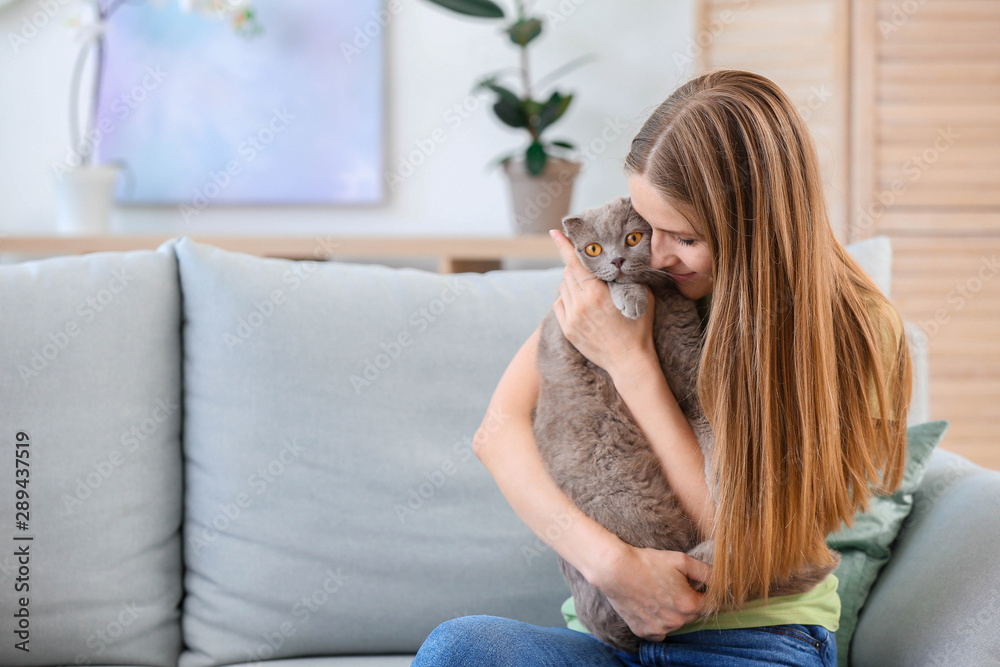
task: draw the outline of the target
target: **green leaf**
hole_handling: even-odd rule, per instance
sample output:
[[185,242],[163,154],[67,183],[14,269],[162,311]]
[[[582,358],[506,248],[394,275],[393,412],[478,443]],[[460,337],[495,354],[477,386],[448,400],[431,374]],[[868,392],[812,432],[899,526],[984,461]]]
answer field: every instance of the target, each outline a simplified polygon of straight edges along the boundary
[[504,14],[502,8],[490,0],[428,0],[431,2],[445,8],[463,15],[488,18],[504,18]]
[[523,128],[528,127],[528,118],[520,104],[515,105],[510,103],[507,99],[502,97],[493,106],[494,111],[499,119],[506,124],[515,128]]
[[573,98],[573,94],[563,97],[557,92],[553,92],[552,95],[545,104],[543,109],[539,116],[539,120],[536,126],[536,131],[539,135],[546,128],[558,120],[565,112]]
[[492,78],[487,78],[479,83],[476,88],[484,87],[490,89],[498,95],[498,99],[493,108],[499,119],[506,124],[515,128],[521,128],[528,127],[528,116],[519,97],[507,88],[495,83]]
[[528,170],[532,175],[536,176],[542,173],[546,165],[548,157],[544,148],[540,143],[536,141],[529,146],[526,152],[526,165]]
[[574,149],[577,147],[573,144],[565,141],[559,140],[555,140],[551,142],[554,145],[569,149]]
[[509,89],[496,83],[494,78],[490,77],[481,81],[474,90],[481,88],[486,88],[494,92],[503,100],[512,105],[523,106],[519,97]]
[[506,30],[512,42],[523,47],[540,35],[542,31],[542,24],[541,20],[532,18],[533,19],[521,19],[513,24]]
[[530,99],[526,99],[521,102],[523,108],[529,119],[529,123],[533,124],[537,123],[538,117],[545,105]]

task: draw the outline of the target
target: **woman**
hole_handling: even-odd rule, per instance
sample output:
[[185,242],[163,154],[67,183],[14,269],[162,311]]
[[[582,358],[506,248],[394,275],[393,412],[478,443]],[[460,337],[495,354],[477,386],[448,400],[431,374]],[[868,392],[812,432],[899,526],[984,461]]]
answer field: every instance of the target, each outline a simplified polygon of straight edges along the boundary
[[[807,127],[786,95],[768,78],[745,71],[718,70],[688,81],[657,108],[635,137],[624,165],[634,209],[652,226],[651,265],[669,271],[683,295],[696,301],[707,317],[697,390],[717,443],[707,467],[690,427],[669,390],[652,348],[652,308],[639,320],[628,320],[615,309],[606,285],[585,272],[564,235],[552,233],[567,265],[554,308],[563,333],[584,355],[607,372],[659,458],[666,476],[703,536],[715,541],[712,567],[682,553],[632,547],[576,509],[546,473],[534,441],[530,414],[537,397],[537,329],[514,357],[495,391],[488,413],[508,416],[501,428],[477,433],[475,450],[518,515],[534,533],[600,589],[643,642],[638,656],[618,651],[585,632],[560,627],[548,628],[491,616],[468,616],[442,623],[425,641],[413,665],[835,665],[839,604],[834,576],[804,594],[757,600],[769,586],[805,564],[831,565],[836,557],[825,545],[825,537],[868,507],[869,493],[891,494],[901,483],[906,451],[905,427],[911,387],[910,361],[899,315],[833,235],[825,208],[818,161]],[[705,594],[694,591],[688,578],[707,583]]]

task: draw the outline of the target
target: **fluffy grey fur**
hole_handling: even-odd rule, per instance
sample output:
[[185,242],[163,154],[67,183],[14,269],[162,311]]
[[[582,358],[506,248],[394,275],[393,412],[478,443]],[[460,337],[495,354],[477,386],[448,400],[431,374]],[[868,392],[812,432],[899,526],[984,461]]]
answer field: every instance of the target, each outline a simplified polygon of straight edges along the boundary
[[[583,512],[632,546],[686,552],[704,562],[712,563],[711,541],[699,542],[693,520],[687,516],[665,479],[658,460],[606,372],[586,359],[565,337],[552,311],[542,323],[538,352],[538,368],[542,382],[533,416],[534,433],[546,468],[557,484]],[[691,425],[706,459],[705,472],[707,480],[714,438],[696,395],[696,381],[703,340],[695,302],[681,295],[666,272],[649,267],[651,228],[633,209],[629,198],[622,197],[563,220],[563,227],[584,266],[596,277],[607,282],[615,304],[628,318],[639,318],[649,306],[642,283],[650,285],[655,301],[653,340],[666,381]],[[597,638],[621,650],[637,654],[640,641],[601,593],[571,565],[559,557],[560,568],[572,591],[578,618]],[[772,589],[769,595],[782,595],[809,590],[833,570],[813,568]],[[602,253],[590,258],[584,250],[591,243],[601,244]],[[631,232],[642,233],[641,241],[631,247],[625,241]],[[696,590],[704,591],[704,584],[692,582]]]

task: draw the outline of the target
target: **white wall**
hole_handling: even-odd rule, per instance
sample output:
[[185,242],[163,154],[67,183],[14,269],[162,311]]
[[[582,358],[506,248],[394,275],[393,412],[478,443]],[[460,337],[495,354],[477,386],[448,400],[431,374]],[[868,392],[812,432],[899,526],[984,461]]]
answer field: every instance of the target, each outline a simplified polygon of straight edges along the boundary
[[[525,134],[499,124],[484,94],[475,110],[458,126],[445,120],[445,112],[466,99],[474,82],[488,72],[517,64],[517,51],[499,31],[499,22],[460,18],[423,0],[405,0],[385,29],[385,170],[396,170],[401,159],[440,128],[446,137],[421,166],[379,205],[362,207],[210,207],[186,224],[177,207],[118,207],[111,230],[122,233],[262,233],[362,235],[512,235],[505,177],[500,170],[485,172],[485,164],[497,154],[525,146]],[[535,12],[563,19],[547,22],[547,32],[531,46],[535,80],[573,58],[593,52],[598,59],[558,80],[559,89],[577,93],[568,113],[545,135],[550,138],[567,137],[578,145],[601,144],[601,133],[610,125],[625,124],[604,150],[587,159],[576,185],[572,207],[576,211],[627,193],[620,165],[634,133],[649,112],[692,72],[683,55],[691,49],[692,0],[671,2],[638,0],[544,0],[534,4]],[[75,47],[65,21],[71,10],[61,5],[55,16],[15,52],[10,34],[21,35],[25,20],[67,0],[22,0],[0,14],[0,234],[44,234],[56,231],[52,163],[64,159],[69,145],[67,122],[68,87]]]

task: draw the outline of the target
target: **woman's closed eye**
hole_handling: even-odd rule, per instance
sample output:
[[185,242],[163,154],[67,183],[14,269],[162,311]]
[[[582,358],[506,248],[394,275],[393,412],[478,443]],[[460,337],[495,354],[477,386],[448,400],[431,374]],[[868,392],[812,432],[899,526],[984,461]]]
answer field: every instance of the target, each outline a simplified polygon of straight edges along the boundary
[[684,245],[688,246],[693,245],[694,241],[694,239],[683,239],[678,236],[674,235],[677,240],[677,241]]

